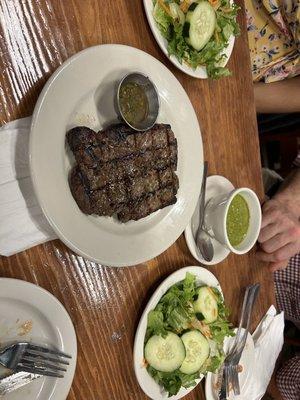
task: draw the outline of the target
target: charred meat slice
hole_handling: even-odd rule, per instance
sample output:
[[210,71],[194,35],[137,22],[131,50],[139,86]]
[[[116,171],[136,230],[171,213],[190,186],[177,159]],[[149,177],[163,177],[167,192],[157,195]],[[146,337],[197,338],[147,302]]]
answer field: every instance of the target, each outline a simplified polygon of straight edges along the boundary
[[74,155],[77,163],[70,174],[70,185],[73,196],[81,210],[87,214],[95,214],[105,216],[117,215],[122,222],[139,219],[157,210],[175,202],[178,188],[178,179],[175,173],[177,166],[177,142],[169,124],[157,124],[151,129],[145,132],[137,132],[123,124],[117,124],[97,133],[86,127],[79,127],[71,129],[67,134],[67,141]]
[[172,204],[176,203],[176,193],[173,187],[171,186],[161,189],[160,189],[146,197],[135,202],[132,202],[123,207],[121,211],[117,214],[121,222],[127,222],[130,220],[138,220],[145,217],[150,214],[156,211]]
[[158,171],[170,168],[175,171],[177,160],[175,146],[170,146],[170,149],[162,149],[148,150],[144,153],[128,157],[102,164],[99,166],[94,168],[90,168],[85,164],[81,164],[79,167],[81,172],[88,184],[90,189],[93,190],[99,189],[111,183],[123,180],[128,177],[137,178],[146,174],[148,170],[154,169]]
[[123,124],[118,124],[110,127],[97,133],[86,127],[77,127],[70,130],[67,134],[67,141],[76,158],[77,164],[85,164],[89,167],[93,167],[114,160],[136,155],[141,154],[148,150],[167,148],[174,145],[177,150],[177,142],[169,124],[157,124],[152,128],[145,132],[139,132],[135,131]]
[[72,194],[82,212],[86,214],[92,214],[93,210],[91,202],[90,192],[87,186],[84,181],[84,179],[82,175],[78,166],[75,166],[72,170],[70,176],[69,182]]

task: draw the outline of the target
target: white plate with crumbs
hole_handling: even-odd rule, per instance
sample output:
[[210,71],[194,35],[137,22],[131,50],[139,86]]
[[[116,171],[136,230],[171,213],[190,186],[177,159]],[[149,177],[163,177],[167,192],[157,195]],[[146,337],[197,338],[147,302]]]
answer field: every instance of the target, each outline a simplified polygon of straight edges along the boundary
[[[161,298],[168,290],[173,285],[185,279],[187,271],[188,272],[195,275],[197,286],[204,285],[215,287],[222,293],[220,285],[216,277],[211,272],[204,268],[196,266],[189,266],[176,271],[169,276],[161,283],[152,296],[142,314],[136,333],[135,337],[133,354],[135,375],[141,388],[147,396],[154,400],[179,400],[185,396],[197,386],[186,388],[181,388],[177,395],[168,397],[168,393],[160,387],[148,373],[144,363],[144,342],[147,326],[148,313],[155,308]],[[197,378],[196,382],[197,384],[202,380]]]
[[[33,284],[19,280],[6,278],[0,278],[0,344],[2,349],[7,343],[19,341],[28,341],[45,346],[55,348],[71,355],[72,357],[63,378],[40,377],[10,393],[4,395],[1,399],[6,400],[66,400],[72,383],[76,365],[77,353],[77,349],[76,336],[72,322],[67,312],[58,300],[51,294],[45,290]],[[5,370],[0,368],[0,376],[4,376]]]
[[[158,256],[176,241],[187,225],[195,208],[200,191],[203,165],[203,150],[200,129],[194,109],[184,89],[172,73],[160,62],[150,55],[138,49],[121,45],[102,45],[86,49],[70,58],[57,70],[44,87],[35,108],[31,127],[30,146],[31,174],[38,201],[47,219],[61,240],[79,255],[108,266],[129,266],[139,264]],[[170,124],[178,143],[178,161],[176,174],[179,180],[179,186],[176,203],[155,212],[140,220],[121,223],[116,218],[84,214],[79,208],[72,195],[69,185],[69,176],[74,160],[66,143],[66,131],[76,126],[86,126],[96,131],[104,128],[116,121],[115,96],[117,85],[125,75],[135,70],[147,75],[156,86],[160,100],[160,110],[157,122]]]

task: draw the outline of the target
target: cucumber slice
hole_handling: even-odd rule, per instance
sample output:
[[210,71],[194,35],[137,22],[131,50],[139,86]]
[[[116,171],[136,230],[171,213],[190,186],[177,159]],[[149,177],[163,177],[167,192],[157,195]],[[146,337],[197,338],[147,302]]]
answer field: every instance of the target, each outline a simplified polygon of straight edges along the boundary
[[197,300],[193,303],[195,313],[201,313],[204,317],[204,322],[209,323],[211,323],[215,321],[218,317],[218,305],[217,300],[211,288],[207,287],[200,287],[197,292],[198,296]]
[[186,356],[180,368],[180,372],[187,374],[192,374],[198,371],[209,356],[210,350],[209,342],[207,340],[198,330],[192,330],[182,335],[181,339],[184,344],[186,352]]
[[216,15],[214,10],[212,6],[206,1],[204,0],[199,3],[195,2],[191,4],[186,15],[186,21],[183,29],[183,33],[188,44],[198,51],[202,49],[208,42],[212,36],[214,32],[216,24]]
[[172,372],[179,368],[185,358],[185,348],[183,343],[179,336],[169,331],[167,335],[164,339],[162,336],[155,335],[150,338],[146,344],[145,349],[145,358],[150,365],[155,369],[162,372]]

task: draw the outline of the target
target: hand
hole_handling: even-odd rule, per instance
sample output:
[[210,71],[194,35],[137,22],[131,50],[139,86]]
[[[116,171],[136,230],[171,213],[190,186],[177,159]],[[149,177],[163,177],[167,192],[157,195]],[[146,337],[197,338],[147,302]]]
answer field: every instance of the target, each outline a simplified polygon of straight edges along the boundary
[[300,225],[299,218],[288,205],[280,201],[275,198],[265,203],[262,209],[263,214],[261,231],[258,240],[260,244],[260,251],[258,251],[257,256],[261,261],[269,262],[270,270],[273,272],[279,269],[283,269],[287,266],[289,259],[300,251]]

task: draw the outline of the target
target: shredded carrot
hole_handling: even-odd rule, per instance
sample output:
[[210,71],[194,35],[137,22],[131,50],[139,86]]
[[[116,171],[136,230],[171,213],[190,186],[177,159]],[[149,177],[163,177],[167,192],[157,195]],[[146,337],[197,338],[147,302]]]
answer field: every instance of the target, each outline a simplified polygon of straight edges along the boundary
[[181,3],[180,8],[184,13],[186,13],[191,3],[189,0],[185,0]]
[[141,365],[142,368],[147,368],[148,364],[147,360],[144,358],[143,359]]
[[158,3],[163,10],[170,16],[172,16],[170,12],[170,10],[168,6],[164,3],[164,0],[157,0],[158,2]]
[[211,338],[212,336],[209,326],[203,323],[203,322],[199,322],[201,323],[201,328],[200,330],[203,335],[208,338]]
[[212,337],[212,334],[210,330],[210,327],[201,321],[195,320],[193,320],[190,325],[191,325],[191,328],[196,329],[198,329],[205,337],[210,338]]
[[220,4],[221,6],[220,0],[209,0],[210,5],[211,4],[215,11],[216,10],[220,7]]

